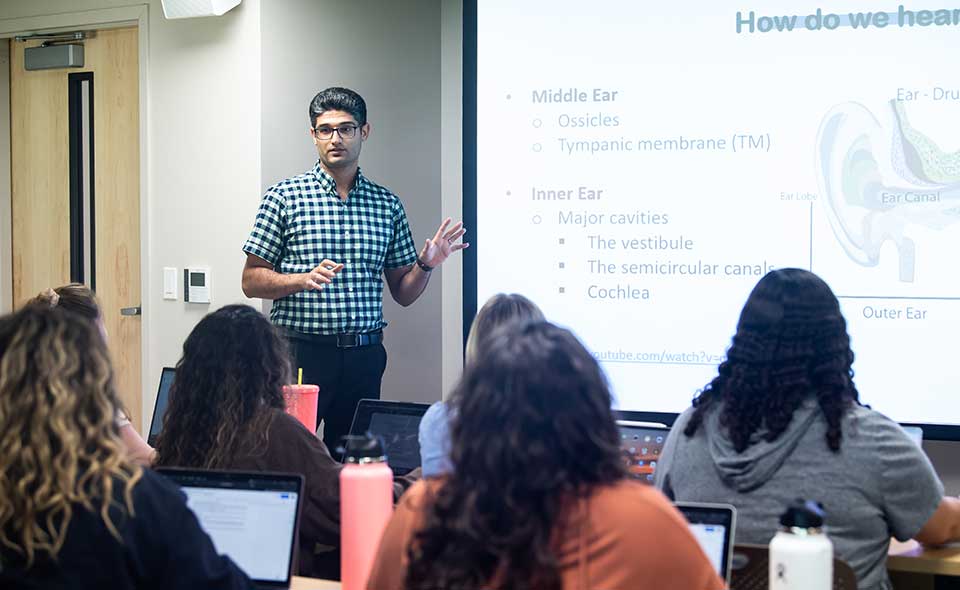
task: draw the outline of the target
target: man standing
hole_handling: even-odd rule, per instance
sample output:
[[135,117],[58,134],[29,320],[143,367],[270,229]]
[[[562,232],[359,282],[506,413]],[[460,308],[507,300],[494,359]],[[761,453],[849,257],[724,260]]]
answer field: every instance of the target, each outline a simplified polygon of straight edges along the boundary
[[283,180],[268,189],[260,205],[252,232],[242,248],[247,256],[242,277],[242,288],[245,296],[274,299],[270,320],[287,331],[298,367],[303,369],[305,382],[320,385],[318,417],[324,420],[324,442],[333,450],[348,431],[358,399],[380,397],[381,379],[386,366],[386,353],[382,343],[382,274],[395,301],[407,307],[424,291],[432,271],[453,253],[469,246],[459,241],[466,229],[447,218],[417,254],[402,203],[394,194],[363,176],[358,164],[362,145],[370,135],[365,102],[357,93],[345,88],[327,88],[316,95],[309,105],[310,130],[320,161],[307,173]]

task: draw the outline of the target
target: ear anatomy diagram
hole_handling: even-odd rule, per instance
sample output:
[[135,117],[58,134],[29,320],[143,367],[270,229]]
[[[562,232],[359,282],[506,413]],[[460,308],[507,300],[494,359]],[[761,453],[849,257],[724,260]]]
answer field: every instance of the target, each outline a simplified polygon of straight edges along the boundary
[[884,124],[865,106],[852,102],[834,106],[822,120],[816,143],[816,172],[824,206],[834,234],[850,259],[863,266],[878,265],[882,245],[889,240],[896,246],[899,260],[899,281],[914,282],[917,247],[911,237],[911,226],[920,226],[941,231],[960,220],[960,150],[950,153],[943,152],[934,141],[910,126],[902,102],[893,100],[881,115]]

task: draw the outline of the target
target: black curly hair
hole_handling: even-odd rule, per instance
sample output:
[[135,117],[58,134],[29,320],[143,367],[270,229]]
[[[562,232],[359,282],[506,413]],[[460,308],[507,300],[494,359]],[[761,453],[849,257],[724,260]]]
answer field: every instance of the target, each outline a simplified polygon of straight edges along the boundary
[[291,365],[288,345],[273,326],[261,313],[247,305],[229,305],[209,314],[201,320],[186,339],[170,392],[169,404],[158,441],[156,465],[202,468],[227,468],[238,452],[253,452],[265,445],[272,408],[284,409],[282,386],[290,383]]
[[437,493],[426,513],[424,525],[408,549],[409,564],[404,585],[405,589],[477,589],[497,579],[501,590],[528,588],[551,590],[561,588],[561,575],[550,544],[564,505],[575,498],[587,496],[596,486],[613,483],[626,477],[619,447],[619,434],[611,408],[611,394],[599,365],[571,332],[546,322],[508,324],[491,333],[477,359],[469,364],[451,399],[451,458],[456,468]]
[[852,364],[854,357],[837,298],[826,283],[813,273],[802,269],[786,268],[771,271],[760,280],[751,293],[741,313],[736,332],[726,358],[719,366],[718,374],[693,401],[694,412],[684,431],[687,436],[693,436],[701,424],[708,409],[720,403],[720,425],[726,429],[736,451],[741,452],[749,446],[751,435],[764,426],[766,441],[775,440],[789,425],[794,412],[805,399],[815,398],[827,422],[826,444],[835,452],[839,451],[842,437],[841,422],[846,410],[860,401],[853,380]]

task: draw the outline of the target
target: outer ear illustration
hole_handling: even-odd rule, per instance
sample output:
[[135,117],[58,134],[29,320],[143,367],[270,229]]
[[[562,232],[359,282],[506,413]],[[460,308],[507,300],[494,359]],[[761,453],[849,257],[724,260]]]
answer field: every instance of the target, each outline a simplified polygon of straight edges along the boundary
[[940,230],[960,220],[960,151],[952,154],[943,153],[929,138],[909,127],[900,102],[891,101],[884,126],[866,107],[857,103],[845,103],[832,108],[823,119],[817,137],[815,160],[822,201],[834,234],[850,259],[864,266],[878,265],[882,244],[891,239],[899,251],[899,281],[913,282],[916,252],[914,242],[907,234],[910,225],[917,224]]

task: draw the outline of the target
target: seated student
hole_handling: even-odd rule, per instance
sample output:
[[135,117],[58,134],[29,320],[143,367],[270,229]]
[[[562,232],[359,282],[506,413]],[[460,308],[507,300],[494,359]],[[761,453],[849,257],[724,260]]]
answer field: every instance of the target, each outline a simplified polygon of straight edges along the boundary
[[[481,345],[481,341],[497,328],[511,322],[544,321],[544,315],[534,303],[522,295],[516,294],[497,294],[490,298],[478,312],[472,324],[466,345],[465,356],[465,365],[469,365],[478,355]],[[440,476],[451,471],[449,455],[449,418],[446,404],[441,401],[433,404],[424,415],[419,425],[419,441],[421,456],[421,464],[424,477]]]
[[[53,289],[48,289],[34,298],[32,302],[61,308],[77,314],[94,323],[100,334],[106,339],[107,335],[101,310],[95,294],[87,285],[73,283]],[[149,465],[154,455],[153,449],[148,445],[134,428],[122,409],[118,409],[117,416],[117,422],[123,441],[128,452],[135,461],[143,465]]]
[[[169,393],[169,404],[157,445],[157,466],[285,472],[302,474],[305,478],[304,500],[299,532],[299,575],[339,580],[339,473],[342,465],[333,460],[323,441],[284,411],[283,385],[291,383],[290,357],[286,342],[262,314],[247,305],[229,305],[209,314],[198,323],[183,345],[183,355],[176,367],[176,378]],[[397,496],[403,491],[403,481],[394,485]]]
[[627,478],[619,450],[619,433],[611,409],[611,395],[599,365],[570,332],[545,322],[506,325],[495,333],[468,367],[451,399],[451,447],[454,469],[445,477],[420,480],[402,498],[384,534],[368,585],[371,590],[470,588],[606,589],[679,588],[686,590],[720,589],[724,586],[679,513],[657,490]]
[[937,543],[960,537],[960,501],[943,497],[943,488],[926,456],[896,422],[860,404],[850,368],[854,357],[838,301],[826,283],[812,273],[798,269],[774,269],[758,282],[743,308],[732,344],[716,378],[694,399],[692,407],[680,415],[665,443],[654,482],[675,501],[729,502],[738,508],[736,542],[767,544],[777,531],[779,515],[797,497],[823,502],[826,510],[826,525],[837,556],[852,565],[862,589],[890,589],[885,564],[890,537]]
[[115,421],[118,402],[113,387],[113,378],[105,343],[91,322],[62,310],[31,304],[15,314],[0,319],[0,587],[5,589],[32,588],[55,589],[228,589],[253,588],[251,581],[228,558],[219,556],[187,505],[182,492],[161,477],[143,469],[126,455]]

